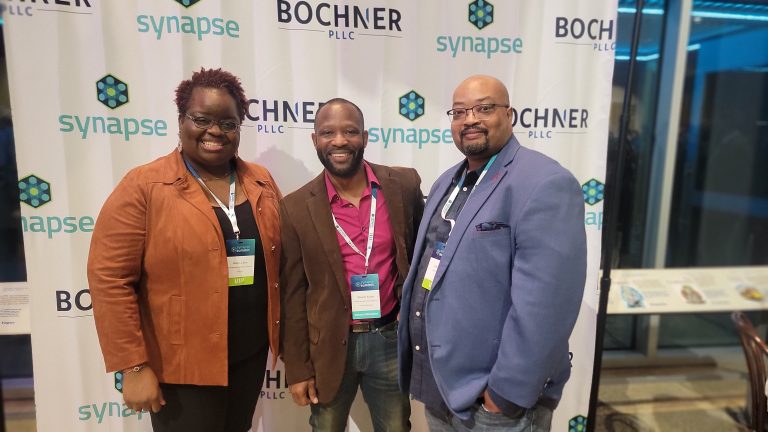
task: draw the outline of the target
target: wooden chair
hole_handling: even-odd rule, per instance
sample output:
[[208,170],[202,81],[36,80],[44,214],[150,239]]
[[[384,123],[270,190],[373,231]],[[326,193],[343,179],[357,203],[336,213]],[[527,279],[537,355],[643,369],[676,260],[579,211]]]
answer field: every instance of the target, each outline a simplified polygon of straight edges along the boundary
[[763,432],[766,430],[765,425],[768,401],[765,393],[766,387],[766,364],[765,360],[768,355],[768,347],[764,341],[759,337],[753,325],[744,313],[739,311],[731,313],[731,317],[737,328],[741,344],[744,351],[748,369],[751,400],[750,421],[751,429],[757,432]]

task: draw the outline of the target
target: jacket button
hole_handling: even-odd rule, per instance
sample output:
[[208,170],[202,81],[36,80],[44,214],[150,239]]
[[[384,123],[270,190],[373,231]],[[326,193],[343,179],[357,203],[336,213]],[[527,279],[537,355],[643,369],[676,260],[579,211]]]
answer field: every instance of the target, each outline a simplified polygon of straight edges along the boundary
[[275,283],[274,286],[276,288],[280,287],[279,286],[279,283]]
[[280,321],[278,320],[277,319],[274,323],[275,325],[279,325]]
[[259,206],[257,210],[260,212],[262,211],[262,208],[260,207]]
[[271,246],[271,251],[275,251],[276,250],[276,246],[274,245]]
[[341,345],[346,345],[346,339],[342,339],[341,343],[343,344]]

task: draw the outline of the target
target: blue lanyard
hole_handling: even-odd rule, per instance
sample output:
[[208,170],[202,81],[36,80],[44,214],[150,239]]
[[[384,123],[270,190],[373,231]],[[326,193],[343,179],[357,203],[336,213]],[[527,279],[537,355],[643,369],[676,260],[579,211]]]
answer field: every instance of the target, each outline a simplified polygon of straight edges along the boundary
[[192,165],[188,162],[186,158],[183,158],[185,164],[187,168],[193,176],[202,186],[215,200],[219,206],[225,213],[230,221],[235,235],[238,240],[240,232],[237,222],[235,210],[236,193],[235,184],[236,177],[234,168],[230,174],[229,200],[228,206],[225,206],[217,196],[210,190]]

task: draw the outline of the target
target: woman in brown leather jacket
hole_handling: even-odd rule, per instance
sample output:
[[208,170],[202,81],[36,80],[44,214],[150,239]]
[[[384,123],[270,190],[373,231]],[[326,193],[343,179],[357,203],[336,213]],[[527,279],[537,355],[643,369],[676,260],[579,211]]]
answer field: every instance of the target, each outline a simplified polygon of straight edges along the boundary
[[133,410],[150,410],[154,431],[248,431],[264,377],[268,348],[276,359],[279,352],[279,274],[280,238],[277,205],[281,195],[271,175],[264,167],[243,161],[236,155],[247,102],[239,79],[227,71],[202,69],[176,88],[180,145],[169,154],[130,171],[118,185],[103,206],[93,234],[88,262],[88,277],[94,308],[95,321],[107,371],[123,371],[123,393],[126,405]]

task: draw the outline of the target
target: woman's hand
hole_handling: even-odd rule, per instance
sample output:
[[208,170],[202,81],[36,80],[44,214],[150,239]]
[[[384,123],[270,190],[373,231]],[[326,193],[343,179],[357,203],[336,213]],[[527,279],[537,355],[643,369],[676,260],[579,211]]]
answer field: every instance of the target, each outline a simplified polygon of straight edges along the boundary
[[136,371],[123,372],[123,396],[125,405],[137,412],[145,410],[150,410],[156,414],[166,403],[164,399],[156,376],[152,369],[148,366]]

